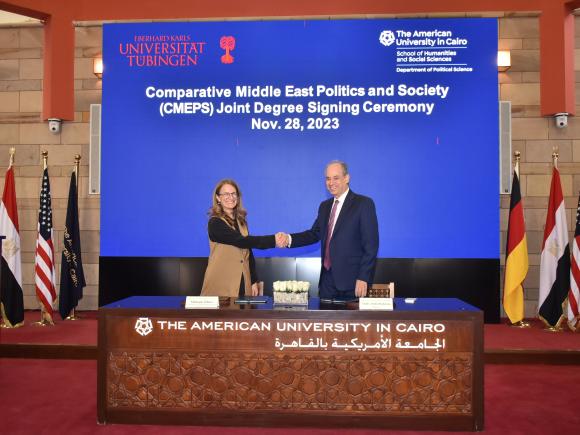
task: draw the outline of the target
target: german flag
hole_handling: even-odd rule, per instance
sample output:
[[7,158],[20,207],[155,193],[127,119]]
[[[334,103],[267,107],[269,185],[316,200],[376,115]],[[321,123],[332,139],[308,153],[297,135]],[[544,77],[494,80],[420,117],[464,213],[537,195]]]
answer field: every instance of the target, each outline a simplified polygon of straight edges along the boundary
[[504,309],[511,323],[515,323],[523,320],[524,316],[524,297],[522,284],[528,272],[528,255],[523,206],[521,198],[519,178],[517,168],[513,176],[507,239],[505,272],[503,301]]

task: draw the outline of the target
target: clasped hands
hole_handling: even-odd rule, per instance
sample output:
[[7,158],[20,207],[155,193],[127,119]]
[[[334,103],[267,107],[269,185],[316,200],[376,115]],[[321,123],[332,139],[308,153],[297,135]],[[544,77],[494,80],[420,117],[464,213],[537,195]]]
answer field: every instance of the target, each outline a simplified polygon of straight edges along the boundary
[[[287,248],[290,242],[290,238],[288,234],[283,232],[279,232],[275,234],[276,248]],[[366,297],[368,288],[367,287],[367,282],[357,279],[355,286],[355,293],[356,297]]]
[[275,234],[275,240],[277,249],[278,248],[284,248],[288,247],[290,239],[288,234],[283,232],[279,232]]

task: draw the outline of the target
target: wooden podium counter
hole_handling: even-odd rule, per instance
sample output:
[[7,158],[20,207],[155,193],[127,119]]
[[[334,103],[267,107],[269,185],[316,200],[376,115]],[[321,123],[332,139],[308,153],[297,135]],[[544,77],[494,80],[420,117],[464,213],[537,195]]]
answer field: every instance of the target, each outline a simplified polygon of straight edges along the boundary
[[359,311],[358,306],[320,305],[319,299],[311,299],[307,308],[273,306],[271,301],[258,305],[237,305],[232,298],[215,310],[184,310],[184,297],[131,297],[99,309],[98,366],[98,422],[111,423],[265,426],[368,427],[441,430],[483,430],[483,313],[458,299],[418,299],[413,305],[396,298],[394,312]]

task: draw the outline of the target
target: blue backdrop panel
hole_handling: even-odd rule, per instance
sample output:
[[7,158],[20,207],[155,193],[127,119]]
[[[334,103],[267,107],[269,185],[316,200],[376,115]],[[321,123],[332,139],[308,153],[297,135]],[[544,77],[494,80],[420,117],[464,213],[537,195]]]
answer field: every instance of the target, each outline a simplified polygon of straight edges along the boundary
[[[497,23],[496,19],[432,19],[428,20],[356,20],[111,24],[104,26],[104,52],[101,213],[101,256],[183,257],[208,255],[207,215],[214,186],[222,178],[233,178],[240,184],[252,234],[302,231],[312,225],[319,203],[328,197],[324,184],[324,164],[335,158],[349,163],[352,189],[376,200],[380,236],[379,257],[418,258],[499,258]],[[256,256],[318,256],[318,245],[299,249],[255,251]],[[219,113],[223,103],[228,110],[238,113]],[[257,95],[243,94],[250,87]]]

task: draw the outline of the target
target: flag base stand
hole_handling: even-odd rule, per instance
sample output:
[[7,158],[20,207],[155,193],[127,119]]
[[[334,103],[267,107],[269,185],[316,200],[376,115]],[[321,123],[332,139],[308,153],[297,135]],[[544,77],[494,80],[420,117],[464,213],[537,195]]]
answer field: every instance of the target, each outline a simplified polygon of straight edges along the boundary
[[547,326],[544,330],[545,332],[556,333],[563,332],[563,328],[559,326]]
[[[16,324],[13,324],[9,321],[8,316],[6,316],[4,304],[0,301],[0,314],[1,314],[0,318],[1,322],[0,324],[0,328],[9,329],[13,329],[18,328],[24,325],[24,321],[20,322]],[[1,255],[2,248],[1,243],[1,238],[0,240],[0,257]],[[1,237],[4,238],[4,236]]]
[[42,327],[47,326],[54,326],[54,323],[52,319],[51,315],[47,314],[47,312],[43,309],[41,309],[40,314],[40,319],[38,322],[34,322],[30,325],[34,326],[38,326]]
[[46,326],[54,326],[54,322],[50,320],[44,318],[37,322],[34,322],[30,325],[35,326],[43,327]]
[[530,323],[522,320],[514,323],[510,323],[509,326],[511,327],[524,329],[522,328],[529,328],[531,327]]
[[4,323],[0,324],[0,328],[7,329],[15,329],[23,326],[24,324],[24,322],[22,322],[15,325],[11,325]]
[[71,316],[68,316],[63,320],[74,321],[80,320],[80,318],[74,315],[69,315]]
[[72,313],[63,320],[67,320],[74,321],[79,320],[82,318],[77,315],[75,310],[74,309],[70,312]]

